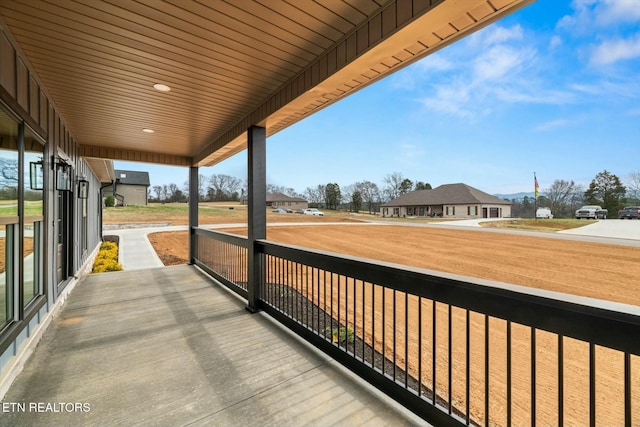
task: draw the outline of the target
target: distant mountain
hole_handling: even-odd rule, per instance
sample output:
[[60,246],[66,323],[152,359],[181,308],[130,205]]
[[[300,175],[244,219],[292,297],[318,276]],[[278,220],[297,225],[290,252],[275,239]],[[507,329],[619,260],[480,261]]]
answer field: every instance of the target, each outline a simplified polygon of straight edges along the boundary
[[[536,196],[535,195],[534,192],[518,192],[520,193],[502,194],[494,194],[494,196],[499,198],[501,199],[518,200],[522,200],[526,196],[532,199]],[[539,196],[544,194],[540,193]]]

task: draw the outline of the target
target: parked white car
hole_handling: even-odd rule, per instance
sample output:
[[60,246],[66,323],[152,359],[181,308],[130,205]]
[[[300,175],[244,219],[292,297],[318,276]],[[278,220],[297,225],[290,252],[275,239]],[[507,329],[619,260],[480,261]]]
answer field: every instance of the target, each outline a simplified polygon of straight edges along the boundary
[[537,208],[536,214],[536,218],[541,218],[552,219],[553,215],[550,209],[551,208],[543,207],[539,207],[541,208]]
[[303,214],[307,215],[320,216],[324,216],[324,213],[315,208],[307,208],[306,210],[305,208]]

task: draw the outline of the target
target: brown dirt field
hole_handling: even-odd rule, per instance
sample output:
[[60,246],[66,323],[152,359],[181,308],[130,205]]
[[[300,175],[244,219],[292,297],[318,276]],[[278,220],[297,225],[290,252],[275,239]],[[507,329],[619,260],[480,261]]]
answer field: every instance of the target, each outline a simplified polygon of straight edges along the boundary
[[[5,261],[6,257],[5,250],[6,245],[5,242],[5,238],[0,238],[0,274],[6,270]],[[28,237],[24,239],[24,247],[25,257],[33,252],[33,239]]]
[[[640,275],[640,248],[572,241],[520,235],[460,230],[394,226],[345,226],[331,227],[316,226],[274,227],[268,229],[268,240],[458,274],[635,305],[640,305],[640,292],[637,287],[637,279]],[[565,371],[565,425],[588,425],[588,345],[566,338],[564,342]],[[618,352],[597,348],[597,425],[619,425],[624,424],[621,395],[622,355]],[[541,425],[557,425],[557,337],[539,330],[536,334],[537,348],[537,423]],[[531,424],[527,412],[530,395],[530,329],[519,325],[512,325],[513,375],[513,408],[514,426]],[[491,424],[505,425],[505,349],[506,321],[491,319],[490,346]],[[483,396],[484,331],[483,316],[471,314],[471,414],[476,419],[484,419]],[[153,234],[149,236],[161,258],[170,255],[187,260],[187,232]],[[453,366],[465,367],[464,334],[455,332],[465,329],[464,310],[453,308]],[[447,393],[447,331],[437,331],[438,365],[437,387],[441,393]],[[640,358],[632,357],[634,401],[640,401]],[[454,374],[452,391],[455,404],[464,405],[464,379]],[[437,304],[437,317],[439,325],[447,325],[447,306]],[[409,349],[417,347],[416,333],[409,332]],[[640,409],[637,404],[634,408],[634,426],[640,422]],[[416,360],[408,360],[410,372],[417,372]],[[407,308],[410,313],[410,324],[416,324],[414,309]],[[424,316],[430,320],[430,304],[426,304]],[[423,375],[423,382],[430,384],[432,379],[429,373]],[[400,303],[398,317],[403,319],[405,307]],[[245,230],[225,230],[246,235]],[[404,362],[404,355],[399,353],[399,361]],[[356,332],[363,326],[355,324]],[[372,330],[367,323],[365,330]],[[376,341],[376,348],[382,345]]]

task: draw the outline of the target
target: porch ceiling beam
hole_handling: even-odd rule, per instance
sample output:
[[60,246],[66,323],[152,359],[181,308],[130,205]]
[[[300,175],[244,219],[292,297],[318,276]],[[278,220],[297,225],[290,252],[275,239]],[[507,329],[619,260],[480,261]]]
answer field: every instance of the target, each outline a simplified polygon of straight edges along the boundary
[[182,166],[189,167],[192,163],[192,158],[183,156],[171,155],[161,153],[149,152],[98,146],[79,145],[79,153],[82,157],[107,159],[124,161],[139,162],[161,164],[175,166]]

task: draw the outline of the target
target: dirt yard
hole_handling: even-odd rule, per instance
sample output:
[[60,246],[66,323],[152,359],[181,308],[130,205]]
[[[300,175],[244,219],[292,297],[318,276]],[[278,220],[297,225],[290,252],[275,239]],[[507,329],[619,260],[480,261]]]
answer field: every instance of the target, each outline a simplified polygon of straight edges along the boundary
[[[268,229],[268,239],[273,241],[441,271],[601,299],[636,305],[640,305],[640,291],[637,285],[640,274],[640,249],[636,248],[498,233],[430,228],[394,226],[341,226],[314,226],[272,227]],[[168,259],[167,265],[186,263],[188,258],[188,236],[186,232],[152,233],[149,238],[162,260]],[[247,235],[243,229],[229,229],[224,231]]]
[[[395,226],[315,226],[273,227],[268,229],[268,240],[464,275],[636,305],[640,305],[640,291],[637,286],[640,275],[640,248],[635,248],[519,235],[461,230]],[[588,425],[588,377],[585,373],[589,346],[565,338],[565,393],[572,395],[565,404],[565,425]],[[597,421],[599,425],[622,425],[624,420],[619,393],[621,389],[621,355],[615,352],[597,349],[598,389]],[[557,339],[549,333],[537,332],[538,351],[538,424],[553,425],[557,423],[556,415],[557,373],[554,368],[557,357]],[[530,340],[529,328],[513,325],[514,390],[513,403],[514,425],[526,425],[531,422],[527,414],[529,390],[528,386],[530,366],[528,344]],[[178,257],[184,263],[187,258],[187,232],[151,234],[150,239],[162,259]],[[493,319],[491,329],[491,366],[504,366],[505,322]],[[482,366],[484,359],[482,347],[476,348],[483,340],[482,317],[472,318],[472,366]],[[493,397],[490,411],[492,425],[504,425],[506,400],[501,397]],[[504,396],[505,372],[499,369],[490,372],[491,396]],[[634,401],[640,401],[640,358],[633,357],[632,362]],[[452,388],[455,401],[462,405],[463,380],[454,376]],[[471,412],[476,419],[483,419],[482,399],[471,397]],[[482,388],[483,380],[477,371],[471,375],[473,395],[477,395]],[[464,315],[454,310],[454,328],[464,328]],[[446,332],[443,340],[438,331],[439,354],[446,355]],[[453,362],[464,366],[464,352],[454,351]],[[444,393],[448,387],[446,377],[436,379],[439,390]],[[640,423],[640,408],[634,407],[634,425]],[[438,361],[438,372],[446,371],[447,361]],[[438,317],[446,316],[446,307],[438,307]],[[225,231],[246,234],[243,229]],[[463,339],[454,333],[454,342]],[[423,380],[427,383],[433,380],[427,376]]]

